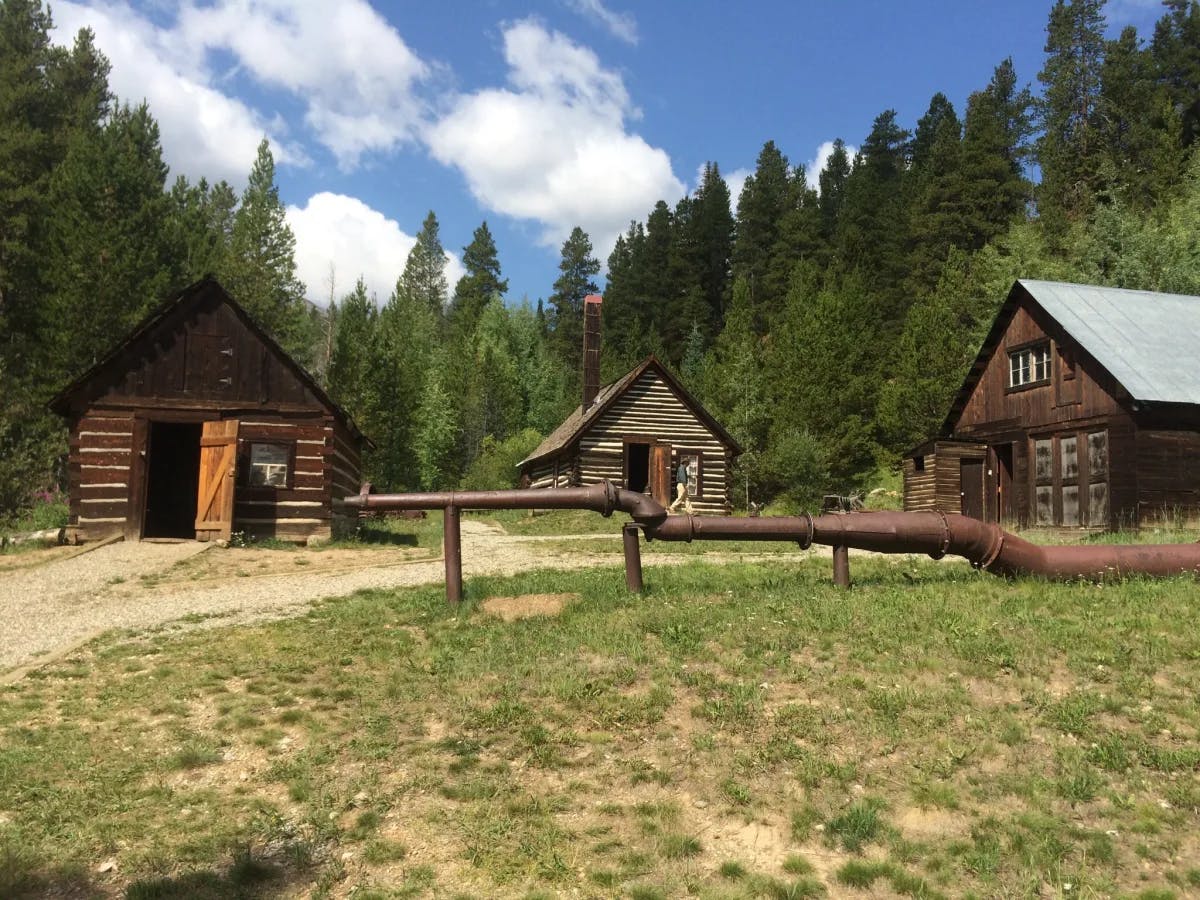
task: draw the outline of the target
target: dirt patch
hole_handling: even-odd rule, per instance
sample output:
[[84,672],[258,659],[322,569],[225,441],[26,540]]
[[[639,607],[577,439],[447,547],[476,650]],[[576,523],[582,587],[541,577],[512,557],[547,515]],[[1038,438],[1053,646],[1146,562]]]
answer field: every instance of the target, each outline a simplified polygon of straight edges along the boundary
[[943,841],[967,834],[970,829],[970,821],[963,816],[949,811],[938,809],[927,809],[913,807],[904,810],[895,818],[895,823],[906,837],[928,841]]
[[485,613],[496,616],[506,622],[538,616],[554,616],[559,614],[568,602],[579,599],[580,595],[575,593],[561,593],[557,594],[531,594],[512,597],[494,597],[484,600],[480,607]]

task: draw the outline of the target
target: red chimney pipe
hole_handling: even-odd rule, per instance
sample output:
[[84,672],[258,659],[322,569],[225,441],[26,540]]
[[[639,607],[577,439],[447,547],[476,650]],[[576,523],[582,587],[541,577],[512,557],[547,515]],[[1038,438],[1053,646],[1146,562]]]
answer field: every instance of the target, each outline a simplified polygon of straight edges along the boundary
[[602,296],[598,294],[591,294],[584,297],[583,347],[583,384],[582,408],[585,414],[599,393],[600,385],[601,312]]

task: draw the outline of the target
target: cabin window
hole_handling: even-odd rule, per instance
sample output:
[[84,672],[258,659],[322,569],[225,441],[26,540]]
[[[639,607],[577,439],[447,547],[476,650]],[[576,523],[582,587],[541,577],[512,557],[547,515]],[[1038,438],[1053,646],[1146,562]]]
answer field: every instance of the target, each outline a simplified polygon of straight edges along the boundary
[[913,456],[914,472],[921,473],[925,471],[925,458],[923,455]]
[[285,488],[288,486],[291,467],[291,446],[286,444],[254,442],[250,444],[248,474],[248,485],[253,486]]
[[1042,344],[1010,352],[1009,357],[1010,364],[1009,381],[1010,388],[1035,384],[1050,380],[1050,344]]

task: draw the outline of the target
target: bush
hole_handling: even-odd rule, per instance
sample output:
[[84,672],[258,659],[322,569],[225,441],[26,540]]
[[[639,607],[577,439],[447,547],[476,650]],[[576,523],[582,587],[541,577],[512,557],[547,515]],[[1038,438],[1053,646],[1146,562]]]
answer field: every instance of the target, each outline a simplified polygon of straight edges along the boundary
[[469,467],[461,482],[461,490],[489,490],[513,488],[518,484],[519,474],[515,466],[539,445],[544,437],[534,429],[525,429],[499,442],[491,434],[484,438],[480,454]]

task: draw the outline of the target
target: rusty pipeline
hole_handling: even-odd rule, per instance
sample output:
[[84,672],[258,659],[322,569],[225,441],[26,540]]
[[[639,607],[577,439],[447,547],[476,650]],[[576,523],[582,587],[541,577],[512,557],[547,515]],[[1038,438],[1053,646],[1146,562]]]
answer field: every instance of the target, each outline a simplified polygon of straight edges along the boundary
[[1168,576],[1200,572],[1200,544],[1053,546],[1036,545],[1003,530],[1000,526],[960,515],[935,512],[866,512],[747,518],[667,514],[667,509],[646,494],[622,489],[608,482],[577,488],[387,494],[362,493],[345,499],[346,506],[363,510],[444,509],[446,530],[445,555],[448,600],[458,602],[462,593],[459,511],[465,509],[585,509],[607,516],[622,511],[634,521],[623,529],[627,584],[632,592],[642,590],[641,561],[637,533],[640,529],[648,540],[682,541],[705,540],[751,540],[796,542],[803,550],[817,543],[834,547],[834,581],[841,586],[850,585],[848,549],[927,555],[936,560],[950,554],[964,558],[977,568],[1003,576],[1034,575],[1053,579],[1100,578],[1133,575]]

